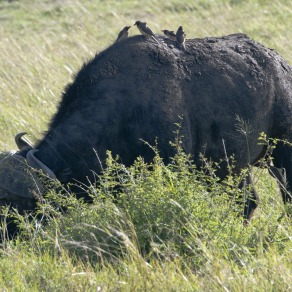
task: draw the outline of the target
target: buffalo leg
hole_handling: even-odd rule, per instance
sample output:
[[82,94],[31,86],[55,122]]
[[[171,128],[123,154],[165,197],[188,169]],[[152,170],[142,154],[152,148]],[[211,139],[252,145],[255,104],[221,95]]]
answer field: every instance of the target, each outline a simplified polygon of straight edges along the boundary
[[284,203],[291,202],[291,195],[287,189],[286,168],[277,168],[273,166],[270,166],[269,169],[269,173],[278,180],[277,181],[277,182],[280,188],[281,193],[283,200]]
[[250,173],[248,173],[248,175],[242,181],[239,186],[243,191],[243,197],[244,205],[243,216],[245,220],[249,220],[251,219],[255,209],[257,208],[259,200],[259,197],[254,187],[252,178]]
[[279,143],[272,153],[274,167],[271,166],[269,170],[270,174],[277,178],[284,204],[288,202],[291,203],[292,199],[291,193],[292,179],[292,148],[288,146],[283,143]]

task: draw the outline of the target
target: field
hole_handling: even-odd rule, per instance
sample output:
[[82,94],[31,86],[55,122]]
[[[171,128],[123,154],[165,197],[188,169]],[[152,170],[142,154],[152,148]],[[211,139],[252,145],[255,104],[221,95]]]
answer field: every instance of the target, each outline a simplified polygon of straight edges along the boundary
[[[237,187],[240,177],[229,177],[225,188],[214,178],[196,170],[191,164],[189,159],[181,151],[177,141],[178,154],[172,166],[163,166],[158,155],[151,166],[146,165],[139,159],[133,167],[126,169],[109,156],[108,168],[101,178],[100,188],[91,190],[95,203],[89,207],[73,198],[52,192],[44,205],[39,206],[39,213],[50,217],[44,226],[39,224],[39,217],[31,219],[15,215],[23,231],[22,236],[15,241],[4,241],[0,254],[0,291],[248,291],[292,291],[292,234],[291,207],[284,207],[274,180],[263,171],[255,170],[254,175],[261,202],[252,221],[246,227],[238,213],[238,206],[230,198],[230,193],[241,194]],[[156,34],[165,28],[174,30],[182,24],[188,38],[199,38],[209,36],[220,36],[239,32],[244,33],[266,46],[274,49],[292,65],[292,4],[290,0],[271,1],[265,0],[213,0],[125,1],[53,0],[49,1],[17,0],[6,1],[0,0],[0,128],[1,132],[0,151],[15,149],[14,137],[17,132],[26,131],[33,142],[41,138],[60,100],[63,88],[85,62],[114,42],[119,31],[126,25],[133,25],[136,20],[145,20]],[[116,181],[124,192],[117,203],[113,203]],[[56,205],[66,206],[68,210],[65,215],[57,211]],[[138,34],[134,26],[130,31],[131,35]]]

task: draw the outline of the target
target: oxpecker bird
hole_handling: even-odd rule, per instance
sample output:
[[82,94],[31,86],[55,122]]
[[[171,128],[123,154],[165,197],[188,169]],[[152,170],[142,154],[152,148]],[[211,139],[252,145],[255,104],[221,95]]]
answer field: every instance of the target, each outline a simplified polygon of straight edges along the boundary
[[129,33],[129,30],[131,26],[126,26],[119,32],[116,42],[118,42],[124,40],[128,37]]
[[173,40],[176,41],[176,33],[175,35],[174,31],[164,30],[161,31],[165,34],[164,35]]
[[185,50],[186,50],[185,43],[185,39],[186,35],[184,31],[183,32],[183,27],[181,26],[180,25],[176,33],[176,40],[179,45]]
[[158,42],[155,37],[155,35],[152,31],[147,25],[146,22],[136,21],[134,25],[136,25],[140,32],[140,33],[146,37],[150,37],[156,41],[158,44]]

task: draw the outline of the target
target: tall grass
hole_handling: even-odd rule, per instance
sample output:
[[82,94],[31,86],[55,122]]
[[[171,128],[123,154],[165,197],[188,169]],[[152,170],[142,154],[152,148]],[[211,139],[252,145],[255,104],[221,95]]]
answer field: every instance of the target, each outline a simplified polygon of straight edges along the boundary
[[[290,290],[292,261],[291,218],[287,217],[274,182],[264,175],[261,181],[260,189],[262,201],[253,219],[248,225],[244,225],[241,214],[243,206],[237,203],[244,194],[237,186],[244,176],[244,172],[238,176],[231,176],[221,183],[216,177],[205,173],[216,173],[216,166],[211,167],[209,163],[200,171],[195,168],[187,155],[180,151],[171,164],[165,166],[157,154],[152,164],[145,164],[141,158],[128,168],[118,162],[109,154],[105,170],[98,178],[98,185],[92,186],[89,192],[93,199],[93,205],[88,205],[65,192],[47,194],[45,203],[40,203],[34,219],[13,214],[22,232],[16,241],[4,242],[1,253],[0,278],[0,286],[8,289],[29,290],[76,290],[81,289],[123,290],[127,291],[140,290],[174,291],[179,290],[253,290],[255,285],[259,291],[271,290],[283,291]],[[63,207],[67,208],[65,214],[59,211]]]
[[[291,291],[292,276],[291,218],[287,216],[275,183],[264,171],[254,170],[254,176],[261,201],[252,221],[245,227],[241,215],[242,207],[235,202],[244,194],[237,187],[243,175],[228,177],[223,184],[214,177],[196,169],[185,154],[180,151],[168,167],[163,164],[158,154],[149,166],[139,158],[132,167],[126,168],[109,155],[105,172],[97,178],[99,183],[89,190],[94,202],[90,207],[64,191],[60,193],[52,192],[47,195],[45,203],[40,204],[34,218],[13,214],[22,231],[20,237],[13,241],[3,243],[0,252],[0,290],[19,291],[118,291],[247,291]],[[165,28],[175,29],[182,24],[189,38],[223,35],[238,32],[246,33],[257,41],[275,49],[292,64],[291,26],[292,6],[289,0],[273,1],[238,0],[166,1],[91,1],[87,0],[45,1],[24,0],[20,1],[0,1],[0,93],[0,126],[1,132],[0,147],[1,151],[15,148],[13,137],[17,132],[27,131],[33,141],[40,138],[55,110],[63,89],[83,63],[111,44],[123,26],[132,24],[137,20],[145,20],[156,33]],[[131,34],[136,34],[135,28],[131,28]],[[66,209],[65,214],[59,209]]]

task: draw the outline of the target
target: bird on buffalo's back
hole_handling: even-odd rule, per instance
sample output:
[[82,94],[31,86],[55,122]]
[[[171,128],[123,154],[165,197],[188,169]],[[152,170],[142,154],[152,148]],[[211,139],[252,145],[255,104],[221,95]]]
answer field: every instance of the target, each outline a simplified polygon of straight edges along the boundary
[[162,31],[166,37],[167,36],[170,40],[171,39],[176,41],[176,34],[173,32],[175,31],[163,30]]
[[153,32],[146,23],[147,22],[136,21],[134,25],[136,25],[142,35],[146,37],[150,37],[156,41],[158,43],[157,39],[155,38],[155,34]]
[[130,30],[131,26],[125,26],[119,33],[117,38],[116,41],[117,42],[124,40],[128,37],[129,33],[129,28]]
[[184,31],[182,26],[179,26],[179,27],[176,33],[176,40],[179,45],[185,50],[186,50],[185,43],[185,39],[186,35]]

